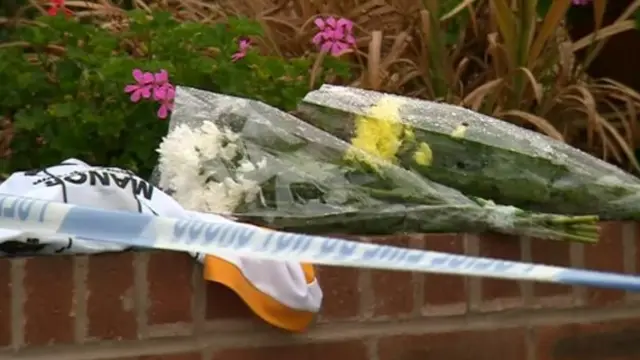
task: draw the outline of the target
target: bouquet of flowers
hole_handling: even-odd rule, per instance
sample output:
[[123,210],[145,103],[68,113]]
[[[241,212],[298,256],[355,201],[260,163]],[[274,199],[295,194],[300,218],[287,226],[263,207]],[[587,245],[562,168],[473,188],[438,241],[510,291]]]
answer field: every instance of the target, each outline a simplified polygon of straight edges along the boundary
[[455,188],[468,195],[494,200],[498,203],[515,206],[526,210],[578,215],[583,214],[596,214],[605,219],[640,219],[640,180],[616,167],[557,140],[460,107],[358,89],[325,85],[319,90],[310,92],[304,99],[296,114],[307,122],[344,140],[374,156],[387,160],[424,178]]
[[436,183],[383,159],[372,156],[358,148],[291,115],[260,102],[212,93],[190,88],[178,87],[169,132],[159,147],[158,186],[169,192],[181,205],[190,210],[228,215],[238,220],[270,228],[301,233],[384,234],[411,232],[469,232],[490,230],[546,238],[590,242],[597,241],[597,216],[575,217],[527,212],[514,207],[496,205],[489,201],[476,201],[456,190]]

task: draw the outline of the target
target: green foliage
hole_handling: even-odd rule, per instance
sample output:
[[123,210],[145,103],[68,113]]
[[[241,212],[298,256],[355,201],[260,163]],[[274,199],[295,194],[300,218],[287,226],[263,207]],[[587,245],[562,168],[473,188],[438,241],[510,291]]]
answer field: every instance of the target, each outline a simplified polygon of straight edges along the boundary
[[[461,11],[455,12],[455,16],[451,16],[450,15],[452,11],[455,11],[460,4],[460,0],[444,0],[439,2],[438,6],[438,17],[440,20],[444,16],[449,15],[450,18],[443,22],[441,24],[444,30],[442,35],[445,46],[455,46],[460,41],[460,36],[465,30],[470,20],[471,15],[467,7]],[[423,9],[429,10],[425,0],[423,7]]]
[[[167,13],[155,13],[151,16],[133,10],[129,15],[128,29],[116,32],[61,16],[39,18],[38,25],[27,25],[14,30],[12,40],[30,43],[28,51],[20,46],[5,46],[0,49],[0,113],[12,120],[15,135],[11,143],[12,155],[0,162],[0,173],[54,164],[68,157],[76,157],[92,163],[127,168],[147,177],[156,162],[156,148],[167,129],[167,121],[159,120],[156,115],[158,105],[152,102],[132,103],[123,89],[128,84],[134,83],[131,70],[138,68],[145,71],[167,70],[172,84],[193,87],[263,101],[282,109],[291,110],[309,89],[310,68],[315,60],[313,56],[288,60],[262,55],[251,49],[241,61],[232,62],[231,55],[238,50],[237,40],[242,37],[260,37],[263,31],[257,23],[243,18],[232,18],[225,24],[178,23]],[[328,57],[316,79],[319,86],[328,76],[349,76],[349,66],[337,59]]]

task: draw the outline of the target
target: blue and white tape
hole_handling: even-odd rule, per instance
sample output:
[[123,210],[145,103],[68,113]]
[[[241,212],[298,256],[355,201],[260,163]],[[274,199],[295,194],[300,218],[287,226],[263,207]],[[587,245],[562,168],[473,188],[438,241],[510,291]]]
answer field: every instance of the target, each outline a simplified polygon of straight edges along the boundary
[[231,253],[257,258],[296,261],[324,265],[462,275],[507,279],[537,281],[620,289],[640,292],[640,277],[627,275],[591,271],[451,254],[356,242],[332,238],[287,233],[269,230],[246,224],[227,222],[209,222],[194,220],[182,220],[128,212],[112,211],[0,194],[0,228],[24,231],[37,236],[62,235],[139,247],[214,254]]

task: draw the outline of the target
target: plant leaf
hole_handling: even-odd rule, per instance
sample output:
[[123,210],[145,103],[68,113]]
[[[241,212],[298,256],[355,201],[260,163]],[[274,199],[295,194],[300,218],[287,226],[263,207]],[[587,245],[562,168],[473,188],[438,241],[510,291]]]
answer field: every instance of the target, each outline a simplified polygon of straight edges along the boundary
[[514,36],[516,33],[516,19],[510,7],[505,0],[490,0],[491,10],[493,17],[495,20],[501,35],[504,40],[506,51],[512,66],[515,59],[515,55],[517,50]]
[[594,31],[596,32],[600,30],[602,26],[607,3],[607,0],[593,0],[594,16]]
[[545,16],[537,36],[533,42],[529,54],[528,67],[530,68],[533,66],[540,55],[545,44],[554,33],[563,19],[564,19],[567,11],[571,5],[571,0],[554,0],[551,5]]

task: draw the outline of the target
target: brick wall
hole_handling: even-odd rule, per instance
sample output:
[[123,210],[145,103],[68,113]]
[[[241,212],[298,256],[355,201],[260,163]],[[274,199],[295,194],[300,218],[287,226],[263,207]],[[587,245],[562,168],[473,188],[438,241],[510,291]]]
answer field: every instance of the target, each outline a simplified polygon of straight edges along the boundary
[[[0,359],[34,359],[279,360],[321,359],[350,360],[621,360],[640,359],[640,296],[622,292],[554,285],[381,271],[367,271],[326,267],[320,269],[320,278],[325,294],[323,309],[316,326],[307,334],[291,335],[275,330],[255,319],[234,294],[222,287],[202,282],[199,268],[187,255],[164,252],[146,252],[92,256],[8,259],[0,261]],[[617,224],[604,224],[601,243],[592,247],[495,236],[432,235],[374,239],[385,243],[444,251],[620,272],[636,273],[640,262],[640,231],[634,223]]]

